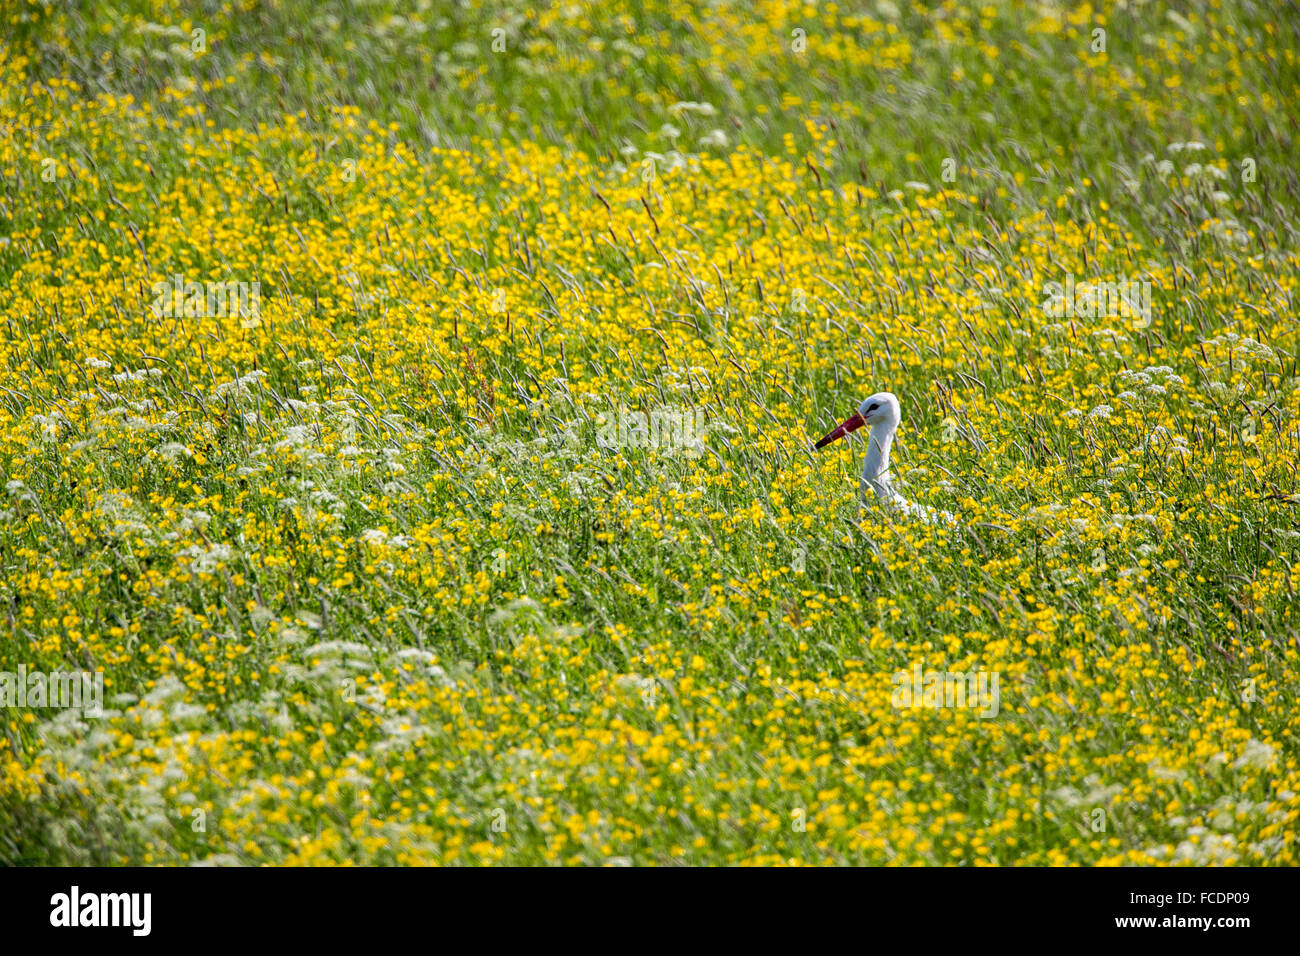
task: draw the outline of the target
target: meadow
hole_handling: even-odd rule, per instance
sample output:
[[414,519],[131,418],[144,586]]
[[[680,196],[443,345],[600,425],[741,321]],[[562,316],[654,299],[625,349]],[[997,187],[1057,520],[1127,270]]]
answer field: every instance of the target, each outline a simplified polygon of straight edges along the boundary
[[[1297,29],[1290,7],[1224,2],[833,4],[667,0],[550,3],[230,0],[50,4],[9,0],[0,9],[0,671],[102,673],[104,713],[0,706],[0,864],[191,865],[829,865],[1295,865],[1300,804],[1300,582]],[[858,508],[858,437],[814,453],[812,442],[882,389],[903,402],[894,478],[913,500],[957,514],[954,527]],[[898,706],[896,675],[929,671],[997,675],[999,707]],[[1146,310],[1087,291],[1101,282],[1150,296]]]

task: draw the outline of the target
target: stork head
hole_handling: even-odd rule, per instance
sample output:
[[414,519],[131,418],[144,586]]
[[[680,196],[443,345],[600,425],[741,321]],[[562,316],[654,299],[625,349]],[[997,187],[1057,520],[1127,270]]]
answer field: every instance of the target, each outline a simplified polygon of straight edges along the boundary
[[862,401],[857,411],[816,443],[815,448],[821,448],[864,426],[884,425],[888,427],[896,427],[900,420],[901,414],[899,401],[895,395],[889,392],[879,392]]
[[879,392],[862,401],[859,407],[859,413],[863,418],[866,425],[871,426],[882,424],[897,426],[901,419],[901,412],[899,400],[892,392]]

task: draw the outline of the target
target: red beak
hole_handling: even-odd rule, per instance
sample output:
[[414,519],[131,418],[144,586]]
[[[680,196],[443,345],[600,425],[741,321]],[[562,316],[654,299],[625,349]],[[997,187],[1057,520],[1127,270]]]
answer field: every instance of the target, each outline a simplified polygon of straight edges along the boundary
[[839,439],[863,426],[865,421],[860,413],[856,412],[831,432],[816,442],[815,448],[819,449]]

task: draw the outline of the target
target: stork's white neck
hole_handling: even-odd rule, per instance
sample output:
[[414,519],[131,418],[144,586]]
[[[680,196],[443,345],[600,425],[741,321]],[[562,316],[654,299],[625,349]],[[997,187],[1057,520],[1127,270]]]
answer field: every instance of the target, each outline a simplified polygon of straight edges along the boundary
[[888,473],[890,465],[890,450],[896,433],[897,425],[891,422],[881,422],[872,427],[864,460],[861,478],[861,491],[864,495],[869,485],[878,497],[884,499],[892,499],[893,493]]

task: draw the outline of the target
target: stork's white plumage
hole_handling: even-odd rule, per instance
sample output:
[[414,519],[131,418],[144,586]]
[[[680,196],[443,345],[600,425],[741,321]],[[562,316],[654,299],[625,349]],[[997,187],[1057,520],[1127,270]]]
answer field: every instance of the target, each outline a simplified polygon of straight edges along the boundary
[[870,499],[869,491],[874,493],[876,500],[886,509],[916,518],[926,523],[956,524],[956,517],[949,512],[909,501],[894,490],[890,476],[890,452],[901,418],[901,410],[898,398],[890,392],[879,392],[865,399],[855,413],[816,443],[815,448],[821,448],[864,426],[870,427],[867,450],[864,459],[860,483],[860,500],[865,505]]

